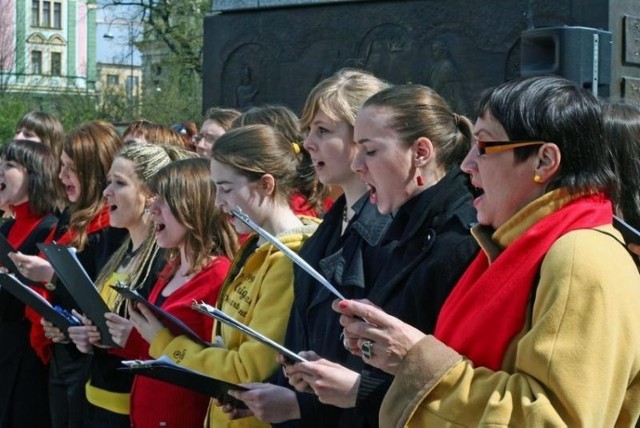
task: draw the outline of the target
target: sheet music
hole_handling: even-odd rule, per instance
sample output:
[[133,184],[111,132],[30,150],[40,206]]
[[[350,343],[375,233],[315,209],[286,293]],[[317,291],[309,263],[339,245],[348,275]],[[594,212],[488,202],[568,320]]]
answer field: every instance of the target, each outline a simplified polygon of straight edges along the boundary
[[274,341],[231,317],[222,311],[214,307],[203,302],[198,303],[194,301],[191,308],[214,318],[230,326],[239,330],[262,343],[274,349],[284,356],[292,362],[306,362],[308,361],[295,353]]
[[132,290],[125,286],[116,284],[111,287],[126,298],[134,302],[141,303],[151,311],[165,327],[169,329],[174,336],[184,335],[196,342],[208,347],[218,346],[220,345],[209,343],[204,340],[183,322],[180,319],[165,311],[161,308],[153,304],[139,294],[136,290]]
[[69,292],[85,315],[93,322],[100,332],[101,340],[102,344],[109,347],[119,347],[121,346],[114,342],[109,332],[104,315],[111,311],[100,295],[95,285],[88,275],[79,261],[76,254],[76,249],[53,243],[49,244],[38,243],[37,246],[45,255],[54,269],[62,284]]
[[191,369],[179,365],[166,356],[162,356],[155,360],[133,360],[121,361],[126,366],[118,370],[127,370],[134,374],[151,378],[183,387],[208,396],[213,397],[224,403],[228,403],[237,408],[247,408],[243,402],[232,397],[227,392],[233,390],[245,391],[249,389],[239,385],[223,381]]
[[297,253],[293,251],[268,232],[251,220],[247,214],[243,213],[239,207],[235,207],[230,211],[233,215],[266,240],[277,248],[296,264],[308,273],[322,285],[326,288],[333,294],[341,300],[345,300],[345,298],[333,285],[302,258]]

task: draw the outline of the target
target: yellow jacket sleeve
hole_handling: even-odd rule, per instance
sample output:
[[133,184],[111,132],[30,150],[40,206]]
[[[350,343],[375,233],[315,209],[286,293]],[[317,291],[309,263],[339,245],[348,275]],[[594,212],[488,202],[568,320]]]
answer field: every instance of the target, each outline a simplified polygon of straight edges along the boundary
[[[183,336],[174,338],[166,330],[162,330],[151,343],[150,354],[155,358],[165,354],[179,364],[228,382],[239,383],[261,381],[268,377],[277,366],[276,359],[276,351],[265,345],[223,325],[222,332],[225,348],[208,348],[197,344]],[[253,329],[279,343],[283,342],[293,297],[293,270],[291,261],[278,251],[267,256],[269,265],[258,283],[251,284],[252,289],[257,291],[255,303],[243,322]],[[221,294],[220,299],[224,298]]]
[[506,359],[502,371],[496,372],[474,365],[430,335],[410,350],[385,398],[380,413],[381,427],[472,426],[484,425],[499,426],[633,426],[640,412],[640,313],[637,306],[640,299],[640,289],[636,268],[622,246],[609,236],[592,230],[580,230],[565,235],[552,246],[543,263],[533,311],[532,327],[514,340],[511,348],[516,355]]

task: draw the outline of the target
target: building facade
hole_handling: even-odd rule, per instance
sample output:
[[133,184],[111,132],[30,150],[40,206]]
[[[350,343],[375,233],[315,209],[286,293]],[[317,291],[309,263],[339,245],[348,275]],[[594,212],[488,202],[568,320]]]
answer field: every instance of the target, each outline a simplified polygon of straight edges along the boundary
[[96,0],[0,0],[0,92],[24,92],[38,94],[68,93],[73,92],[94,93],[98,79],[96,55]]

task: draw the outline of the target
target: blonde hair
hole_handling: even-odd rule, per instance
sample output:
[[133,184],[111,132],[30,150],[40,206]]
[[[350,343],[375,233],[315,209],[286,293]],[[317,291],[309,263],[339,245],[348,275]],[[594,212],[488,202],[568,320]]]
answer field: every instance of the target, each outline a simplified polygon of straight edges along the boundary
[[363,70],[345,68],[340,70],[330,77],[318,83],[310,92],[306,100],[300,122],[303,130],[309,128],[315,115],[320,111],[327,115],[333,122],[345,121],[353,127],[355,123],[356,116],[362,105],[369,97],[384,89],[388,88],[390,84]]
[[[173,146],[160,146],[148,144],[136,144],[123,147],[116,156],[128,160],[133,163],[136,176],[149,192],[149,182],[157,172],[165,166],[176,160],[196,157],[195,153]],[[127,275],[124,282],[131,289],[137,289],[143,286],[151,273],[159,248],[156,243],[155,236],[152,232],[153,228],[149,225],[149,233],[139,248],[127,267]],[[111,276],[123,263],[131,245],[131,240],[128,236],[118,249],[114,252],[100,272],[96,281],[97,289],[102,289]],[[116,312],[120,311],[124,299],[118,294],[115,302]]]

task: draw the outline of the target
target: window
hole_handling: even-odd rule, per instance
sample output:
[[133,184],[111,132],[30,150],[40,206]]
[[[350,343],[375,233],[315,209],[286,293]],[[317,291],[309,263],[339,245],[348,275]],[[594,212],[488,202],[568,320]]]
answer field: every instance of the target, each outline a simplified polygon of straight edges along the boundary
[[108,74],[107,77],[107,85],[110,86],[117,86],[119,83],[119,76],[114,74]]
[[60,76],[62,73],[62,62],[61,53],[59,52],[52,52],[51,55],[51,75],[56,76]]
[[38,50],[33,50],[31,56],[31,73],[34,74],[42,74],[42,52]]
[[59,2],[54,2],[53,5],[54,9],[53,10],[53,28],[60,29],[62,28],[62,4]]
[[34,28],[39,26],[40,16],[39,12],[40,10],[40,0],[32,0],[31,24]]
[[51,4],[48,0],[43,2],[42,13],[42,27],[50,27],[51,25]]
[[137,95],[138,89],[138,76],[133,76],[129,75],[131,76],[127,76],[126,83],[126,92],[129,97]]

